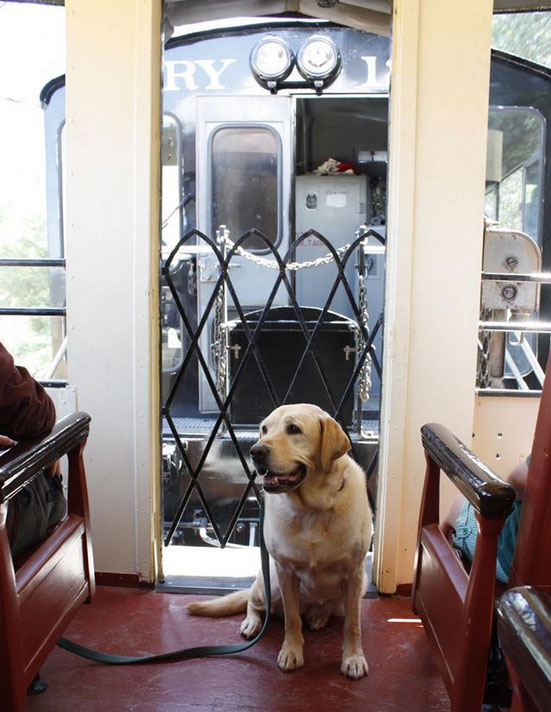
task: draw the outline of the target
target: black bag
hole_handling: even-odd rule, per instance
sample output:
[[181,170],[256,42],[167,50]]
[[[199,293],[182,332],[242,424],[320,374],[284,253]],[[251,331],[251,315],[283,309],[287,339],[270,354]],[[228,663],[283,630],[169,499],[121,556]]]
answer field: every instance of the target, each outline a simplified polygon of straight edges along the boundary
[[49,476],[47,472],[42,472],[10,500],[8,512],[8,524],[7,529],[12,557],[15,558],[35,547],[45,540],[49,529],[65,517],[67,510],[67,503],[64,495],[61,475]]

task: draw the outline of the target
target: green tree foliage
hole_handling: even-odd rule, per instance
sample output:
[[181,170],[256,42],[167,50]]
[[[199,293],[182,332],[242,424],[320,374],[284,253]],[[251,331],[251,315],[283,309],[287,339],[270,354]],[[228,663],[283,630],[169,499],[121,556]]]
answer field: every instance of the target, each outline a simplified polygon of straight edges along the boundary
[[[0,336],[3,343],[13,354],[17,362],[28,367],[32,372],[39,375],[52,358],[51,322],[49,317],[31,316],[0,316]],[[49,269],[45,268],[13,267],[3,267],[0,276],[0,305],[6,308],[43,307],[50,305]],[[44,235],[45,231],[44,218],[40,216],[15,216],[0,211],[0,253],[4,259],[43,258],[47,257]]]
[[493,48],[507,52],[546,66],[551,67],[551,11],[546,11],[539,12],[503,14],[495,15],[493,20],[492,43]]

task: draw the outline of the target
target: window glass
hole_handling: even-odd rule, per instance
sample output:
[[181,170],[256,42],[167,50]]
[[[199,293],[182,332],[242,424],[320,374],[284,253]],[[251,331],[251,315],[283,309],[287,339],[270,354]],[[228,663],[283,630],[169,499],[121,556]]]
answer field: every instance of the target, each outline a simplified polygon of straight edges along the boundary
[[522,231],[523,226],[522,221],[523,213],[522,209],[523,195],[523,174],[522,169],[517,169],[504,178],[500,184],[499,222],[502,227],[515,230]]
[[[541,114],[533,108],[513,107],[490,107],[485,200],[485,215],[504,229],[525,233],[542,246],[542,196],[543,176],[544,120]],[[521,339],[517,333],[506,335],[495,332],[490,336],[482,338],[479,367],[479,381],[483,386],[508,387],[513,384],[518,388],[527,388],[524,378],[532,376],[538,353],[538,337],[534,334],[523,334]],[[537,312],[533,311],[537,301],[530,301],[528,290],[522,291],[518,301],[508,302],[499,284],[492,289],[485,281],[481,300],[488,321],[507,319],[522,313],[525,318],[537,318]],[[495,246],[489,250],[492,266],[489,271],[503,271],[506,257]],[[534,255],[534,250],[528,250],[527,243],[520,241],[525,247],[524,255]]]
[[182,129],[181,124],[174,116],[164,113],[163,120],[161,149],[162,161],[162,246],[163,256],[167,257],[181,238],[183,231],[183,218],[182,181],[182,158],[181,141]]
[[[39,99],[41,90],[48,81],[64,72],[65,62],[65,13],[63,7],[45,5],[2,2],[0,6],[0,102],[0,220],[0,259],[39,259],[51,256],[47,242],[44,113]],[[64,326],[60,317],[30,315],[16,316],[0,314],[0,332],[2,341],[12,353],[17,363],[25,366],[40,379],[63,378],[64,360],[56,359],[64,339]],[[58,307],[64,305],[64,277],[57,268],[41,267],[15,267],[0,265],[0,308],[5,310]],[[51,366],[58,362],[54,373]]]
[[543,176],[542,163],[544,132],[543,118],[537,110],[526,108],[503,108],[495,107],[490,109],[489,124],[486,192],[486,217],[498,221],[502,227],[522,231],[541,244],[541,192]]
[[547,11],[543,12],[538,12],[496,14],[493,19],[492,40],[493,48],[527,59],[536,63],[551,67],[551,12]]
[[[213,136],[211,150],[212,182],[212,225],[213,231],[223,224],[229,229],[231,239],[235,241],[242,235],[253,228],[261,232],[276,245],[279,241],[278,201],[279,196],[278,177],[279,138],[271,129],[264,127],[224,127],[217,130]],[[253,237],[245,242],[246,249],[265,250],[265,244],[257,238]]]

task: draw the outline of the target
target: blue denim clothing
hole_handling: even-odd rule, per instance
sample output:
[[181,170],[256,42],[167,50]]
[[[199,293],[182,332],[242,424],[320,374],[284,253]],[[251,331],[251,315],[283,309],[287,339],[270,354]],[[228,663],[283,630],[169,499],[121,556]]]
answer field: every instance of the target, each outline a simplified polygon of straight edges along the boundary
[[[522,504],[520,501],[515,501],[511,513],[506,520],[498,541],[496,572],[496,579],[503,583],[507,583],[512,563],[516,542]],[[475,515],[474,507],[466,500],[462,506],[455,523],[455,533],[452,539],[453,546],[461,551],[469,561],[473,560],[478,534],[478,525]]]

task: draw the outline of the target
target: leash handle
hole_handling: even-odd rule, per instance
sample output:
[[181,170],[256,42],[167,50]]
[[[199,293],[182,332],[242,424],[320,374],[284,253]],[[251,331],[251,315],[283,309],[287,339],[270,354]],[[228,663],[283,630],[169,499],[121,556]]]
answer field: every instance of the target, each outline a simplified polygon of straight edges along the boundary
[[269,623],[271,603],[271,592],[269,566],[269,557],[264,538],[264,500],[262,500],[260,510],[260,522],[259,531],[261,563],[265,589],[265,615],[262,627],[258,634],[251,640],[243,644],[208,646],[200,646],[173,651],[155,655],[134,657],[105,653],[91,649],[63,637],[57,642],[58,646],[79,656],[98,662],[115,665],[123,665],[176,662],[182,660],[203,657],[226,655],[243,652],[257,643],[263,635]]

